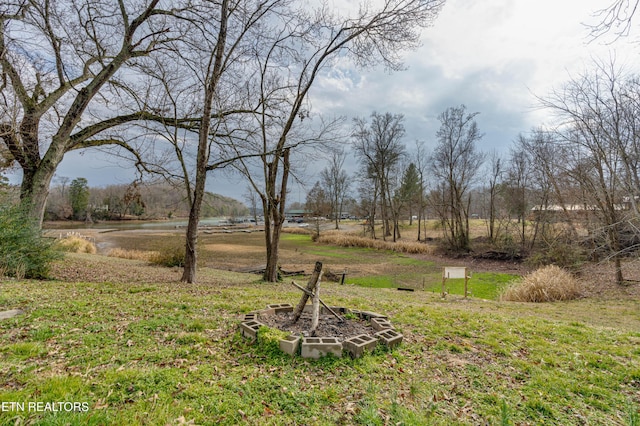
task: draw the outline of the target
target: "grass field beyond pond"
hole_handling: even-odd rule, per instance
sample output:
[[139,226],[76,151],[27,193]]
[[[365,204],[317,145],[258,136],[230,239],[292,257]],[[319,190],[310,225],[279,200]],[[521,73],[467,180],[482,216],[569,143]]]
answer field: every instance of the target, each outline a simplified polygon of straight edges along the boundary
[[[323,297],[329,304],[386,313],[405,338],[401,346],[391,351],[378,350],[360,359],[330,358],[315,361],[288,357],[269,344],[252,345],[238,335],[239,315],[274,302],[296,303],[300,295],[291,285],[259,283],[255,276],[207,269],[200,270],[198,285],[180,284],[171,270],[165,272],[136,261],[73,254],[63,262],[67,275],[87,278],[72,282],[2,281],[0,295],[0,310],[22,308],[26,314],[0,322],[0,404],[39,402],[86,402],[86,412],[0,410],[0,424],[95,425],[185,425],[272,425],[295,424],[318,425],[461,425],[474,424],[639,425],[640,418],[640,301],[586,300],[548,304],[508,303],[451,296],[444,301],[434,292],[399,292],[395,290],[323,283]],[[92,283],[90,277],[105,277]]]

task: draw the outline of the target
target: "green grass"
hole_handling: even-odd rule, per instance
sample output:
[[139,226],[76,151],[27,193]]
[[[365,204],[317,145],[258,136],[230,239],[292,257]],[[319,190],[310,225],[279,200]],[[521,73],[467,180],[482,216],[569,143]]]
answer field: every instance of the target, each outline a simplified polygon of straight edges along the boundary
[[[364,287],[375,288],[412,288],[419,291],[423,290],[435,294],[441,294],[442,283],[439,272],[429,272],[422,274],[418,272],[410,272],[408,273],[400,273],[392,275],[376,275],[356,277],[352,277],[347,280],[348,284],[353,284]],[[511,274],[495,273],[476,273],[468,281],[468,290],[470,293],[470,297],[491,300],[496,300],[502,289],[517,277]],[[445,287],[448,294],[455,295],[464,295],[464,279],[451,279],[446,281]],[[421,262],[414,259],[407,259],[416,262]]]
[[[386,272],[373,275],[350,275],[347,280],[348,283],[370,288],[411,288],[441,294],[441,267],[433,262],[424,260],[400,253],[364,248],[346,248],[327,245],[319,245],[312,242],[309,235],[289,234],[283,234],[282,238],[285,243],[303,252],[314,255],[326,261],[352,262],[358,264],[385,264]],[[471,296],[477,298],[495,300],[506,285],[517,277],[511,274],[491,273],[475,273],[469,281],[469,288]],[[464,295],[464,280],[451,279],[446,282],[447,293],[455,295]]]
[[[506,286],[518,277],[512,274],[496,273],[475,273],[468,281],[468,289],[471,297],[490,300],[495,300]],[[446,293],[454,295],[464,295],[464,279],[450,279],[445,282]],[[429,285],[425,286],[427,291],[440,294],[442,290],[442,281],[438,275],[437,282],[433,282]]]
[[[163,425],[168,424],[274,425],[291,424],[322,425],[378,425],[555,424],[560,425],[597,424],[638,425],[640,402],[640,301],[585,300],[562,303],[529,305],[474,299],[463,303],[459,295],[443,300],[431,292],[406,293],[384,288],[379,289],[323,283],[323,299],[330,304],[386,313],[405,336],[403,344],[392,351],[378,350],[362,359],[330,358],[315,361],[292,358],[274,350],[278,332],[268,332],[257,346],[249,343],[238,334],[239,314],[277,302],[297,303],[299,292],[290,285],[256,283],[254,276],[201,269],[199,285],[188,285],[175,282],[142,284],[12,280],[2,282],[2,307],[24,309],[26,314],[0,322],[0,402],[87,402],[88,412],[0,412],[0,425],[29,424],[70,425],[91,424]],[[136,268],[136,262],[108,263],[123,268]],[[486,275],[486,282],[504,277]]]

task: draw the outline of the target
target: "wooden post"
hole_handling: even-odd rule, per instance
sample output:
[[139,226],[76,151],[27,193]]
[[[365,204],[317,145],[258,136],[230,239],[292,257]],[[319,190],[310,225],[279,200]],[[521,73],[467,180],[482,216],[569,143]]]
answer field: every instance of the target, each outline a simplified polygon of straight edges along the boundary
[[319,320],[320,303],[319,302],[320,281],[319,279],[316,283],[315,291],[312,298],[312,317],[310,333],[311,336],[315,336]]
[[464,298],[467,298],[468,292],[468,278],[469,278],[465,272],[464,293]]
[[323,266],[321,262],[316,262],[315,265],[314,270],[307,284],[306,288],[307,292],[303,292],[303,294],[299,302],[294,311],[293,318],[294,323],[298,321],[302,313],[307,301],[309,297],[309,293],[313,293],[313,291],[316,287],[316,285],[320,278]]
[[346,267],[343,271],[340,284],[343,285],[344,285],[346,277],[346,276],[348,272],[347,268]]

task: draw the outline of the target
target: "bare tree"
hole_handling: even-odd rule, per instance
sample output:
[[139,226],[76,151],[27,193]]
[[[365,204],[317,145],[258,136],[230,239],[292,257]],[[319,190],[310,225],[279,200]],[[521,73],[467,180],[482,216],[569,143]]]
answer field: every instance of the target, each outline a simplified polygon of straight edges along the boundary
[[318,180],[307,194],[306,198],[305,207],[306,211],[311,215],[315,225],[315,238],[319,238],[320,234],[320,225],[326,216],[332,212],[332,200],[322,187]]
[[419,175],[419,186],[418,209],[418,225],[417,240],[421,242],[421,221],[426,226],[425,207],[426,209],[426,170],[428,163],[427,155],[423,141],[416,141],[416,149],[415,162],[417,171]]
[[63,1],[28,0],[3,6],[0,15],[0,65],[2,69],[0,139],[22,170],[21,198],[35,219],[41,224],[51,179],[66,153],[84,148],[114,145],[133,151],[121,134],[112,131],[125,122],[154,117],[147,109],[139,109],[123,115],[111,115],[107,113],[111,101],[128,99],[127,90],[121,89],[129,82],[123,76],[123,71],[157,51],[174,35],[167,20],[171,12],[158,7],[159,0],[152,0],[143,5],[125,1],[115,3],[88,1],[71,2]]
[[334,217],[335,229],[339,229],[339,223],[341,219],[343,205],[349,186],[348,176],[346,172],[343,168],[346,155],[344,150],[333,151],[329,160],[329,166],[322,170],[320,176],[323,186],[326,190],[327,196],[331,202],[331,213]]
[[313,9],[300,9],[273,23],[273,28],[263,34],[263,40],[270,44],[255,56],[260,69],[256,74],[256,88],[261,98],[255,117],[259,130],[256,135],[254,148],[266,154],[261,157],[261,183],[246,161],[239,167],[261,196],[265,213],[265,237],[267,253],[267,265],[264,276],[267,281],[277,281],[278,250],[288,183],[291,170],[291,157],[297,147],[326,140],[333,126],[315,124],[315,129],[301,125],[306,118],[310,118],[308,100],[309,91],[320,74],[337,57],[342,56],[361,66],[371,66],[381,63],[391,70],[401,69],[400,52],[419,45],[419,28],[432,24],[445,0],[385,0],[380,6],[363,5],[355,14],[340,15],[337,10],[329,10],[325,4]]
[[570,178],[566,166],[572,162],[567,160],[568,153],[564,144],[551,132],[537,127],[528,135],[520,135],[516,142],[518,150],[526,152],[530,162],[531,182],[531,193],[536,197],[533,201],[536,211],[533,234],[531,240],[531,248],[536,242],[539,233],[546,237],[552,236],[547,232],[552,228],[551,223],[557,220],[560,214],[563,220],[562,232],[554,232],[552,239],[544,241],[545,245],[553,245],[558,238],[562,237],[565,241],[575,241],[578,234],[576,228],[576,216],[573,207],[574,203],[578,201],[572,193],[576,185]]
[[250,213],[253,217],[253,220],[256,226],[258,225],[258,212],[257,214],[258,208],[259,198],[251,186],[247,186],[246,192],[244,196],[245,201],[247,201],[249,205]]
[[516,218],[518,226],[518,234],[520,238],[521,247],[521,251],[524,252],[527,245],[527,216],[529,211],[528,194],[531,190],[532,168],[530,153],[519,146],[511,149],[508,167],[506,171],[505,184],[505,196],[508,207],[509,213]]
[[374,111],[371,115],[371,123],[360,117],[354,120],[353,141],[353,148],[356,155],[359,159],[365,173],[376,182],[375,186],[379,191],[381,216],[383,223],[383,238],[392,235],[391,221],[393,220],[393,230],[397,232],[397,222],[394,215],[395,210],[392,205],[393,201],[392,180],[402,158],[405,153],[405,147],[402,142],[405,132],[403,115],[390,113],[380,114]]
[[[193,4],[178,14],[183,36],[172,42],[167,54],[144,70],[160,88],[153,101],[167,115],[160,125],[151,129],[170,148],[152,162],[147,159],[146,169],[182,186],[190,205],[189,219],[186,231],[185,263],[182,281],[192,283],[196,281],[198,227],[204,199],[207,176],[212,171],[226,167],[245,155],[232,145],[242,142],[253,129],[244,122],[243,115],[253,114],[255,98],[245,88],[253,76],[244,69],[252,59],[255,42],[260,38],[264,23],[285,12],[287,4],[286,0],[263,0],[255,3],[242,0],[223,0],[219,2]],[[248,152],[247,156],[260,155]]]
[[630,233],[634,234],[635,225],[628,225],[638,217],[636,208],[624,208],[625,198],[631,205],[640,191],[637,183],[637,156],[635,152],[638,135],[636,120],[640,115],[639,104],[632,101],[630,88],[635,86],[636,77],[627,77],[612,63],[596,63],[594,70],[571,80],[561,90],[542,100],[542,104],[557,114],[560,123],[555,132],[563,146],[566,154],[563,158],[568,175],[581,188],[582,204],[597,220],[591,231],[594,239],[603,238],[597,245],[599,251],[606,253],[606,258],[613,260],[615,267],[615,278],[618,283],[623,283],[622,258],[637,247],[633,241],[624,241]]
[[[226,126],[224,118],[226,114],[220,111],[214,114],[214,107],[224,108],[223,98],[220,87],[223,75],[228,71],[230,65],[237,59],[236,52],[242,48],[245,37],[277,4],[278,0],[258,2],[253,9],[245,10],[243,1],[222,0],[218,9],[218,21],[214,24],[213,37],[215,44],[206,49],[203,56],[204,62],[198,65],[205,67],[200,68],[202,89],[201,120],[199,124],[194,185],[186,234],[185,265],[181,281],[192,283],[196,281],[197,257],[197,235],[201,209],[205,190],[207,173],[233,161],[222,158],[212,164],[211,159],[212,146],[211,141],[217,139],[219,133],[225,132]],[[209,16],[206,12],[203,16],[197,15],[196,19],[205,35],[209,33],[208,20]]]
[[484,155],[476,150],[476,144],[482,137],[475,120],[478,113],[467,113],[465,105],[457,107],[450,107],[438,116],[441,126],[436,135],[438,142],[432,157],[432,164],[434,175],[438,181],[438,191],[434,193],[436,204],[439,208],[440,218],[444,226],[445,237],[450,248],[456,251],[468,251],[470,247],[469,222],[470,190],[475,177],[484,160]]
[[497,221],[497,207],[499,190],[502,182],[504,171],[503,160],[496,151],[493,151],[490,156],[489,163],[489,174],[488,187],[489,193],[488,220],[488,234],[489,240],[494,244],[499,235],[500,231]]
[[366,217],[366,223],[367,227],[364,230],[364,236],[368,232],[371,236],[372,239],[376,239],[375,226],[377,211],[379,190],[378,186],[379,182],[378,179],[373,178],[371,173],[365,170],[364,172],[362,171],[357,175],[359,184],[358,187],[359,196],[360,200],[359,209],[362,216]]
[[594,17],[599,21],[593,25],[589,25],[591,38],[594,39],[600,38],[607,34],[612,33],[615,38],[625,37],[629,35],[632,27],[633,19],[640,5],[640,0],[615,0],[607,6],[594,12]]

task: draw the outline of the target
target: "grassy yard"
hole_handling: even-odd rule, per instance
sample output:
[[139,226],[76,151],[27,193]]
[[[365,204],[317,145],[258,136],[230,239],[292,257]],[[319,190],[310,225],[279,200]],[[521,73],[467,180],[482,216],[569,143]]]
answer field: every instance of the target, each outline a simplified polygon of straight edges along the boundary
[[[331,358],[316,361],[290,358],[267,345],[252,346],[237,333],[240,314],[277,302],[296,303],[300,293],[288,284],[264,284],[251,275],[202,268],[198,285],[179,284],[179,271],[150,267],[141,262],[86,255],[70,255],[55,272],[59,279],[47,282],[6,280],[0,283],[0,310],[22,308],[26,314],[0,322],[0,424],[89,424],[178,425],[182,424],[317,425],[381,425],[388,424],[423,425],[479,424],[640,425],[640,300],[585,300],[547,304],[519,304],[450,296],[444,301],[433,291],[400,292],[393,289],[323,283],[323,299],[332,304],[386,313],[406,338],[401,346],[389,352],[381,350],[358,360]],[[11,409],[11,403],[84,402],[88,410],[75,413]],[[387,254],[387,262],[408,262]]]

